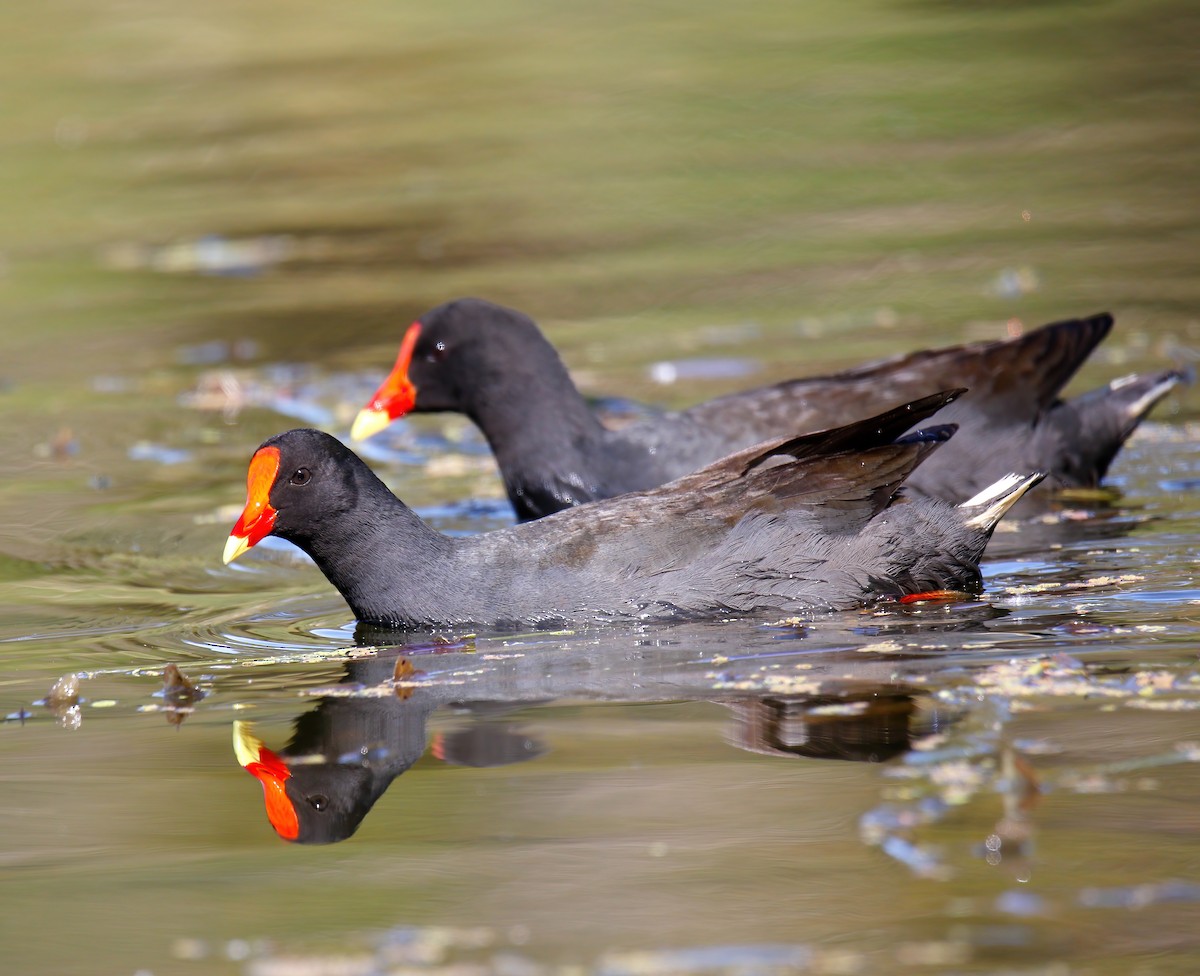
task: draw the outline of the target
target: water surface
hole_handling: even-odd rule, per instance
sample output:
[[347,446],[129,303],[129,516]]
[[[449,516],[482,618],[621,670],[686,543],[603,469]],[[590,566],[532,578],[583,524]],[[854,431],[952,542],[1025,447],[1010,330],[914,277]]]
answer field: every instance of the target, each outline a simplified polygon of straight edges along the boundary
[[[1072,389],[1083,390],[1130,371],[1193,365],[1197,347],[1194,11],[1183,3],[957,7],[939,4],[622,6],[209,3],[55,3],[0,11],[1,73],[13,98],[4,130],[6,219],[0,229],[0,457],[0,771],[4,778],[0,937],[6,973],[294,973],[1191,973],[1199,969],[1200,829],[1196,393],[1173,394],[1116,464],[1121,505],[1106,516],[997,534],[980,602],[817,618],[399,641],[360,630],[317,572],[285,547],[263,545],[229,568],[218,557],[242,502],[246,460],[262,438],[300,423],[344,434],[413,315],[461,293],[510,302],[541,320],[587,393],[676,406],[747,385],[1111,308],[1119,324]],[[483,443],[464,420],[429,417],[400,425],[363,452],[400,495],[445,531],[482,532],[511,518]],[[261,790],[233,756],[235,720],[277,752],[332,756],[320,794],[348,811],[317,845],[283,843],[268,824]]]

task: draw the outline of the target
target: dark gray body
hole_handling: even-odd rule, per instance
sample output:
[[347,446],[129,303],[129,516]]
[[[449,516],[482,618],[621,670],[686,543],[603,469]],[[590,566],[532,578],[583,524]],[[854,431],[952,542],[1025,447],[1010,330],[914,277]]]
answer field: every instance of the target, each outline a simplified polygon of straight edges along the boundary
[[[472,625],[500,627],[627,618],[713,617],[728,614],[790,614],[857,607],[878,598],[938,589],[977,590],[980,584],[978,562],[1001,510],[981,522],[980,512],[929,498],[904,498],[897,491],[919,464],[949,440],[954,428],[940,427],[901,437],[900,433],[954,398],[954,393],[937,395],[844,428],[767,444],[731,456],[662,487],[567,510],[538,521],[470,537],[448,537],[433,530],[397,499],[358,457],[329,435],[311,430],[290,431],[264,443],[280,450],[281,468],[269,497],[278,514],[273,532],[306,550],[361,620],[409,628]],[[302,487],[289,484],[289,473],[304,466],[312,475]]]

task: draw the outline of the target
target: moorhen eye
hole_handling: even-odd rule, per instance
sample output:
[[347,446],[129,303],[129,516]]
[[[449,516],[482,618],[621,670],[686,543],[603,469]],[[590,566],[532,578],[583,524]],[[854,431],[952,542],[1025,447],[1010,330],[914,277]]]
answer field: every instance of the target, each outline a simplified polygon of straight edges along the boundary
[[307,798],[309,803],[316,811],[320,812],[326,809],[329,803],[327,796],[320,794],[315,794]]
[[432,350],[428,353],[427,357],[428,361],[435,362],[441,362],[446,358],[447,352],[447,348],[444,341],[438,341]]
[[290,484],[297,486],[305,486],[311,479],[311,473],[309,469],[302,467],[296,470],[290,477]]

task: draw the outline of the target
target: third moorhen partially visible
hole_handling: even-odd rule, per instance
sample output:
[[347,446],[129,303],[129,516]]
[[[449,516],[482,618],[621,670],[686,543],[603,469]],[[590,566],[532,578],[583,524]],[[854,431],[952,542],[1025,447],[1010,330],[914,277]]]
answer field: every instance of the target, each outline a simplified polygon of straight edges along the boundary
[[1097,488],[1118,450],[1143,417],[1182,377],[1174,371],[1129,377],[1070,401],[1057,399],[1060,391],[1113,325],[1107,313],[1048,325],[1017,338],[916,352],[831,375],[795,380],[725,396],[613,430],[604,427],[577,390],[558,355],[528,315],[483,300],[467,298],[446,303],[422,315],[407,331],[395,368],[354,423],[352,438],[366,438],[409,410],[465,412],[484,433],[496,457],[518,519],[528,520],[574,505],[661,485],[730,453],[790,431],[803,432],[844,424],[937,389],[962,386],[970,392],[933,418],[938,423],[957,423],[963,432],[912,475],[910,489],[959,503],[1011,471],[1043,470],[1048,476],[1039,494],[1049,501],[1052,489]]
[[434,531],[397,499],[362,461],[333,437],[315,430],[294,430],[267,440],[251,458],[246,506],[225,547],[226,563],[270,533],[292,542],[309,554],[360,620],[408,629],[472,624],[497,627],[619,619],[696,618],[743,614],[786,614],[854,608],[877,599],[940,590],[977,590],[981,585],[977,562],[998,519],[1041,475],[1024,473],[1007,476],[957,507],[932,498],[908,498],[897,491],[920,463],[951,438],[952,425],[902,434],[952,401],[961,391],[934,395],[845,427],[758,445],[656,489],[631,493],[494,532],[455,538]]

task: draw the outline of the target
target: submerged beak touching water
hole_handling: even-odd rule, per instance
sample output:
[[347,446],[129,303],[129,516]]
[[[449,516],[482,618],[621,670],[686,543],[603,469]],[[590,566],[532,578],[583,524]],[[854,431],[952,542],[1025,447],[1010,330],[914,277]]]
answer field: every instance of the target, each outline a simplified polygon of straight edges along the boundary
[[364,440],[385,428],[388,424],[409,412],[415,404],[416,388],[409,378],[408,373],[416,343],[420,334],[421,324],[415,321],[406,332],[393,370],[377,390],[369,403],[358,413],[351,430],[351,439]]
[[247,479],[247,502],[228,539],[223,554],[223,563],[229,563],[272,532],[277,513],[269,503],[270,492],[278,473],[280,462],[279,448],[265,447],[256,452],[250,463]]

